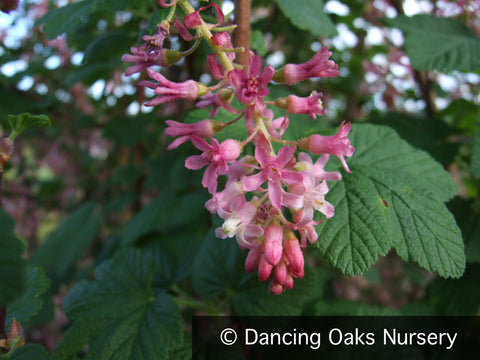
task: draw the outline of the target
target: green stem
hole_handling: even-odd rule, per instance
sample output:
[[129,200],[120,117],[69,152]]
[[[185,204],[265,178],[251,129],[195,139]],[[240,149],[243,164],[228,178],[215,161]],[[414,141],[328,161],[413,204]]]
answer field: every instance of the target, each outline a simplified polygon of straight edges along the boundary
[[177,285],[173,285],[171,289],[174,292],[178,295],[175,299],[178,305],[183,306],[189,307],[195,309],[200,310],[204,312],[208,315],[215,316],[222,315],[223,312],[211,304],[207,304],[198,300],[194,299],[190,294],[183,290]]
[[[196,29],[199,36],[205,39],[210,46],[216,54],[227,72],[232,71],[234,68],[233,62],[229,59],[226,53],[218,46],[213,43],[211,39],[213,35],[212,34],[206,23],[202,19],[202,23]],[[178,4],[184,11],[188,15],[193,13],[196,11],[189,2],[188,0],[179,0]]]

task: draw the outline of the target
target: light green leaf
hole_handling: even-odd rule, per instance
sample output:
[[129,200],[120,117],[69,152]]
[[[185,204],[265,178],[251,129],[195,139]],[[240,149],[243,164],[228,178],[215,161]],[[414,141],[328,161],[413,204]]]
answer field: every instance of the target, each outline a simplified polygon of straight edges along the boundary
[[251,33],[250,40],[250,45],[251,49],[255,51],[258,54],[264,57],[267,51],[265,37],[263,33],[259,30],[256,30]]
[[286,17],[290,19],[293,24],[300,29],[308,31],[316,36],[331,36],[336,35],[337,32],[333,23],[329,17],[324,13],[324,2],[321,0],[274,0],[279,6]]
[[86,203],[66,218],[60,225],[56,231],[49,235],[45,241],[32,255],[29,262],[43,267],[49,275],[61,276],[76,260],[80,258],[98,232],[100,223],[100,213],[95,203]]
[[15,319],[22,325],[26,325],[31,318],[37,314],[43,305],[43,299],[42,295],[46,292],[50,284],[50,282],[42,268],[30,265],[27,267],[26,282],[26,289],[24,293],[7,307],[7,324],[10,325],[13,319]]
[[24,251],[24,247],[22,243],[13,233],[13,231],[15,224],[14,220],[0,208],[0,262],[1,266],[0,277],[0,306],[4,306],[19,296],[23,291],[25,284],[25,276],[24,278],[26,264],[22,257]]
[[91,11],[96,0],[84,0],[68,4],[59,8],[50,11],[37,21],[36,25],[44,24],[43,29],[47,38],[51,40],[64,33],[68,33],[73,31],[87,18]]
[[67,314],[74,322],[64,338],[53,354],[53,359],[62,359],[78,352],[88,343],[89,349],[86,359],[105,360],[109,359],[124,360],[145,360],[166,359],[169,352],[181,346],[183,339],[182,321],[179,308],[170,296],[166,294],[153,295],[151,283],[154,267],[151,257],[141,251],[133,249],[126,249],[121,251],[111,260],[106,261],[96,269],[96,281],[84,281],[77,283],[67,295],[64,301],[64,307]]
[[11,140],[13,140],[21,133],[31,128],[36,127],[47,127],[51,126],[51,121],[47,115],[32,115],[29,113],[23,113],[19,115],[9,115],[9,122],[11,126],[12,130],[10,137]]
[[477,128],[474,134],[473,141],[472,155],[471,164],[471,169],[474,174],[479,177],[480,177],[480,126],[477,126]]
[[453,70],[474,71],[480,67],[480,40],[474,33],[458,20],[450,18],[439,18],[432,15],[421,14],[412,17],[402,16],[386,20],[387,24],[400,29],[406,34],[405,43],[406,51],[411,61],[413,67],[418,70],[438,70],[449,71]]
[[318,226],[319,240],[314,245],[333,265],[349,275],[355,275],[363,272],[381,256],[394,247],[400,257],[407,261],[416,262],[430,272],[438,271],[442,277],[458,277],[462,275],[465,267],[465,256],[463,242],[460,231],[452,215],[443,203],[456,194],[456,186],[450,175],[426,153],[415,149],[405,142],[391,128],[369,125],[355,125],[349,137],[356,150],[352,159],[348,161],[352,173],[344,175],[342,181],[332,184],[327,198],[336,208],[336,216]]

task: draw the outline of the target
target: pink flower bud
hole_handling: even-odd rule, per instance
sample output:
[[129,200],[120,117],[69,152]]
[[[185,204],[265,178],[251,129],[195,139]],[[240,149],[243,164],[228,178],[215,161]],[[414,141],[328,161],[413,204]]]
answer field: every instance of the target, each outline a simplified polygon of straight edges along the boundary
[[283,291],[283,286],[274,280],[272,280],[269,285],[268,290],[271,294],[276,295],[280,295]]
[[293,277],[291,275],[287,275],[287,279],[286,280],[283,284],[283,286],[287,289],[292,289],[294,284]]
[[259,260],[258,273],[259,280],[262,282],[266,281],[270,276],[272,271],[273,267],[266,259],[264,254],[262,254]]
[[259,262],[261,257],[263,253],[263,245],[262,245],[257,242],[255,242],[254,248],[250,249],[250,250],[245,261],[245,269],[247,273],[251,273],[255,272],[258,268]]
[[343,121],[337,134],[332,136],[323,136],[316,134],[313,135],[308,138],[301,139],[298,144],[301,148],[306,149],[315,154],[329,154],[337,156],[341,160],[344,167],[347,172],[351,172],[343,156],[351,157],[355,151],[354,147],[350,145],[350,141],[347,136],[351,129],[351,123],[346,124]]
[[9,339],[11,339],[19,337],[22,335],[22,331],[20,325],[16,319],[13,319],[7,337]]
[[315,91],[308,97],[299,97],[294,95],[290,95],[286,98],[282,98],[278,99],[275,103],[277,106],[283,109],[292,114],[305,114],[309,115],[312,119],[316,119],[316,115],[325,115],[325,110],[322,105],[322,101],[321,98],[322,94]]
[[196,136],[204,138],[211,138],[217,132],[221,130],[225,127],[225,123],[218,121],[210,120],[206,119],[201,121],[197,123],[189,124],[182,123],[172,120],[167,120],[166,123],[168,126],[165,130],[165,135],[173,137],[179,137],[167,147],[167,151],[173,149],[184,143],[192,138],[192,136]]
[[270,225],[264,230],[265,246],[265,258],[270,264],[274,266],[278,264],[281,258],[283,251],[283,244],[282,246],[283,238],[283,230],[281,226],[275,225]]
[[282,284],[286,281],[288,273],[287,265],[286,265],[285,261],[281,260],[274,268],[273,272],[274,272],[273,276],[276,281],[280,284]]
[[339,75],[338,66],[335,62],[328,59],[332,55],[328,47],[324,47],[308,61],[302,64],[288,64],[284,66],[284,68],[276,72],[274,77],[274,81],[281,82],[285,82],[289,85],[292,85],[304,80],[317,77],[333,77]]
[[208,93],[208,87],[193,80],[190,80],[180,83],[171,82],[159,73],[147,68],[147,75],[158,82],[158,85],[148,81],[140,81],[139,85],[154,89],[154,91],[157,96],[144,104],[147,106],[154,106],[177,99],[195,100],[197,97]]
[[[304,260],[303,253],[300,246],[298,239],[294,237],[295,238],[291,238],[284,242],[284,250],[286,255],[289,262],[290,267],[296,277],[303,277]],[[301,274],[303,276],[296,276]]]

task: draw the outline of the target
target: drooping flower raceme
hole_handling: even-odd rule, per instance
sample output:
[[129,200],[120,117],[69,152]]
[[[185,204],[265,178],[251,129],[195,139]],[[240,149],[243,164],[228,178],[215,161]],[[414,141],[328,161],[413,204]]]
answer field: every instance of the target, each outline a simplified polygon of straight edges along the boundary
[[[233,48],[229,31],[235,27],[222,26],[225,19],[221,9],[213,3],[195,10],[187,0],[157,0],[159,6],[171,8],[167,19],[161,22],[154,36],[143,36],[144,44],[138,48],[132,47],[132,55],[124,55],[123,60],[134,64],[127,69],[128,74],[145,70],[152,81],[141,80],[139,84],[153,90],[155,97],[146,102],[146,106],[157,106],[173,100],[199,100],[197,108],[210,108],[209,116],[215,117],[221,108],[232,114],[232,119],[206,120],[188,124],[168,119],[165,134],[176,139],[167,147],[172,149],[190,141],[201,153],[187,158],[184,165],[191,170],[204,169],[202,184],[212,196],[205,204],[207,210],[223,219],[223,223],[214,233],[221,239],[235,238],[241,248],[248,250],[245,266],[246,272],[257,272],[260,281],[269,281],[268,290],[275,295],[293,287],[295,278],[303,278],[305,261],[302,249],[310,243],[319,242],[315,226],[335,215],[334,206],[326,200],[330,181],[341,181],[341,173],[325,171],[325,167],[332,154],[340,159],[346,172],[351,172],[344,157],[353,156],[354,150],[348,137],[352,125],[342,123],[337,134],[330,136],[314,135],[294,141],[282,139],[290,123],[289,114],[306,114],[313,120],[325,113],[321,92],[314,91],[307,98],[292,94],[274,101],[265,99],[270,93],[268,88],[271,81],[292,85],[311,78],[338,76],[338,66],[329,58],[332,54],[327,47],[322,48],[308,61],[302,64],[288,64],[276,71],[271,65],[263,66],[263,58],[251,52],[247,68],[234,64],[236,52],[245,50]],[[170,25],[174,26],[185,41],[196,41],[191,50],[176,54],[178,59],[189,55],[197,47],[200,40],[206,40],[213,50],[206,60],[214,78],[219,81],[217,85],[209,87],[191,79],[180,83],[169,81],[157,70],[151,69],[153,65],[169,66],[173,60],[164,62],[168,50],[162,47]],[[216,140],[216,134],[244,118],[248,138],[242,140],[223,137],[223,141]],[[203,13],[210,8],[216,12],[216,20],[209,24],[203,17]],[[279,108],[285,114],[275,119],[271,106]],[[176,7],[181,7],[186,16],[175,15]],[[235,97],[241,108],[232,106]],[[315,161],[308,152],[319,157]],[[309,151],[296,154],[298,149]]]

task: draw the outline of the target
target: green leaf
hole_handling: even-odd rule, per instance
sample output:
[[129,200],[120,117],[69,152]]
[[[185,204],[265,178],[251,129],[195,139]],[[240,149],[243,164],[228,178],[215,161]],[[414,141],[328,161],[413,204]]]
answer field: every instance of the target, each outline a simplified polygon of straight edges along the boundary
[[345,300],[339,300],[332,302],[318,302],[315,307],[315,315],[318,316],[391,316],[402,315],[398,310],[389,308],[384,308],[367,304],[359,303],[355,301]]
[[274,0],[279,6],[286,17],[290,19],[293,24],[300,29],[308,31],[315,36],[332,36],[338,34],[333,23],[329,17],[324,13],[324,2],[321,0]]
[[164,231],[170,227],[185,225],[193,222],[199,217],[205,215],[205,210],[203,206],[208,197],[206,191],[200,191],[183,196],[179,198],[168,192],[164,193],[155,199],[137,214],[126,226],[122,235],[122,245],[129,245],[141,237],[151,232],[155,232]]
[[26,345],[19,347],[13,354],[9,359],[12,360],[49,360],[49,353],[45,348],[40,345],[36,344],[26,344]]
[[26,264],[22,257],[24,251],[24,247],[22,243],[13,233],[15,223],[13,219],[0,208],[0,262],[1,266],[0,277],[0,306],[3,306],[9,303],[20,295],[24,289],[25,281],[25,276],[24,278]]
[[430,272],[438,271],[442,277],[458,277],[462,275],[465,267],[465,256],[463,242],[460,231],[452,215],[443,203],[455,195],[457,191],[455,183],[449,174],[425,152],[413,148],[400,138],[395,131],[386,127],[366,124],[354,126],[349,137],[356,150],[349,164],[352,173],[343,176],[343,180],[332,185],[327,198],[336,208],[336,215],[318,226],[319,240],[314,245],[332,264],[346,274],[355,275],[363,272],[376,261],[377,257],[384,254],[394,247],[400,257],[407,261],[416,262]]
[[76,260],[80,258],[88,247],[98,232],[100,223],[100,213],[95,203],[87,203],[67,217],[53,233],[49,235],[42,245],[33,253],[29,261],[30,263],[38,265],[44,268],[50,276],[62,276],[68,268],[72,266]]
[[91,11],[96,0],[84,0],[68,4],[64,6],[50,11],[37,21],[35,25],[39,25],[44,24],[43,29],[47,38],[51,40],[64,33],[69,33],[74,31],[80,23],[86,20]]
[[478,287],[478,280],[480,276],[480,264],[468,265],[463,277],[457,280],[447,279],[436,279],[431,285],[431,290],[437,301],[437,307],[441,310],[444,315],[455,316],[475,316],[480,308],[480,287]]
[[251,33],[250,40],[250,45],[251,49],[255,50],[256,53],[262,56],[265,56],[267,51],[265,37],[263,33],[259,30],[256,30]]
[[477,126],[477,128],[474,134],[473,141],[472,155],[471,164],[471,169],[474,174],[478,177],[480,177],[480,126]]
[[51,127],[51,122],[48,116],[44,115],[32,115],[29,113],[24,113],[19,115],[9,115],[9,122],[12,128],[12,132],[10,136],[10,140],[14,140],[16,136],[28,129],[35,127]]
[[43,304],[43,300],[42,296],[47,290],[49,288],[50,282],[42,268],[30,265],[27,267],[26,280],[26,290],[20,297],[8,305],[7,310],[7,321],[8,327],[15,318],[21,325],[26,325],[33,316],[37,315]]
[[453,162],[458,150],[458,145],[448,141],[448,138],[453,134],[453,130],[440,119],[430,119],[412,116],[400,113],[387,113],[380,116],[373,116],[368,118],[368,122],[388,126],[396,130],[399,135],[411,145],[417,148],[428,152],[435,160],[439,161],[442,165],[447,166]]
[[206,237],[194,262],[193,268],[192,281],[195,291],[206,299],[212,299],[221,294],[237,287],[243,279],[251,277],[244,272],[244,260],[247,253],[240,250],[235,239],[222,239],[216,238],[214,233],[217,226],[212,226]]
[[471,30],[458,20],[450,18],[440,18],[430,15],[423,14],[411,17],[401,16],[391,19],[386,20],[388,25],[399,28],[406,34],[405,43],[406,52],[410,58],[413,67],[418,70],[438,70],[449,71],[453,70],[474,71],[480,67],[480,40]]
[[160,294],[154,298],[151,283],[154,267],[151,257],[141,251],[133,249],[123,249],[112,259],[101,264],[96,271],[95,281],[83,281],[76,284],[64,299],[64,307],[67,314],[74,322],[53,354],[53,359],[62,359],[78,352],[88,343],[89,347],[86,359],[104,360],[109,359],[123,360],[132,359],[138,360],[167,359],[168,353],[182,345],[183,330],[180,310],[172,298],[166,294]]

